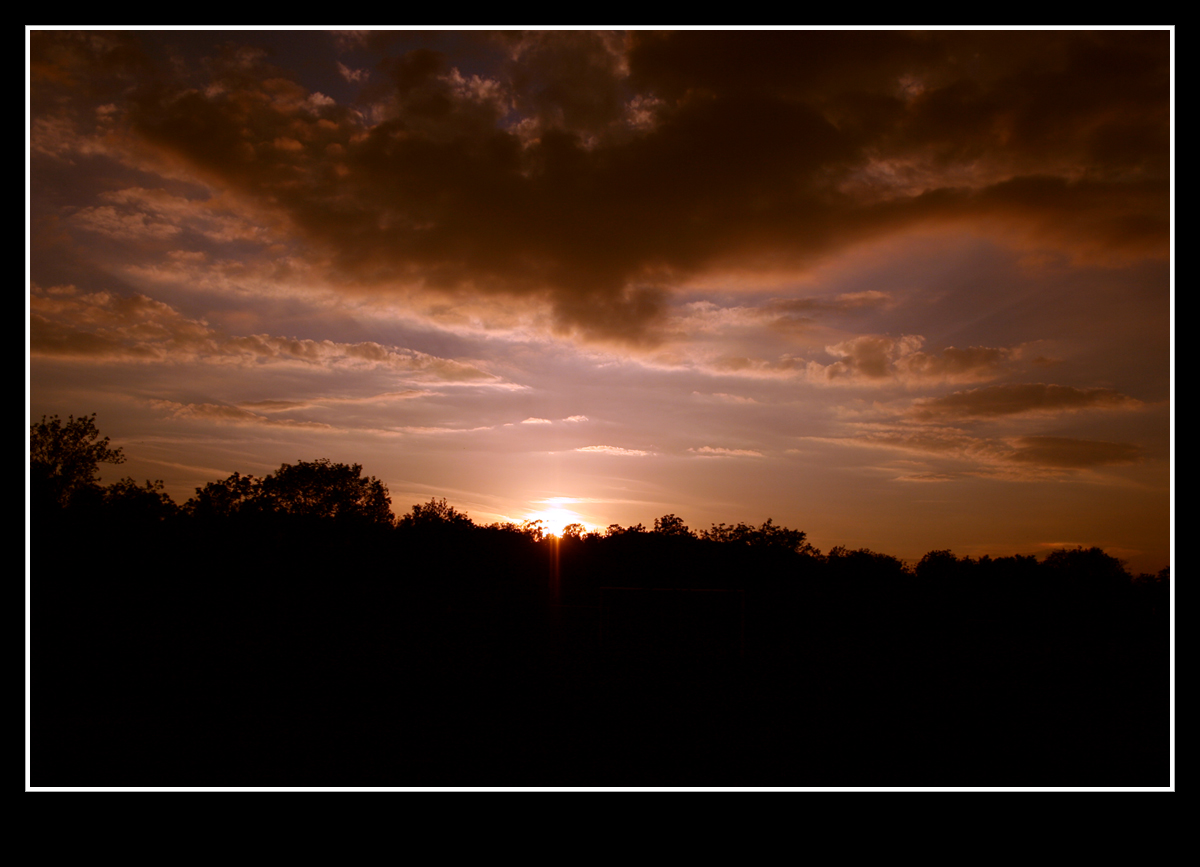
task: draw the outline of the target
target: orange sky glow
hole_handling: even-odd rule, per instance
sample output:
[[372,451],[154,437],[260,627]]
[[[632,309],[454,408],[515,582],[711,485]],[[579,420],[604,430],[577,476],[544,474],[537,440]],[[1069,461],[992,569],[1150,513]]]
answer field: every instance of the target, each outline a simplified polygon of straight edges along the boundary
[[1172,456],[1172,31],[1148,30],[994,31],[29,31],[28,416],[89,414],[129,459],[102,478],[160,479],[180,504],[207,482],[321,457],[359,465],[388,485],[396,514],[438,497],[479,522],[540,520],[549,533],[578,522],[591,531],[676,514],[694,529],[741,521],[802,528],[818,549],[867,547],[912,561],[937,548],[969,556],[1047,553],[1064,545],[1100,546],[1138,571],[1156,572],[1170,563]]

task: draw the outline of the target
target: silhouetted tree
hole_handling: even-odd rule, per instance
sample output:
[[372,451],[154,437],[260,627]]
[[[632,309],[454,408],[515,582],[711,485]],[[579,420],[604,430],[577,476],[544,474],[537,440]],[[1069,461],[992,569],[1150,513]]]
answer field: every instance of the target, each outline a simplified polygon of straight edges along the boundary
[[1140,573],[1133,581],[1134,594],[1147,613],[1155,615],[1164,615],[1169,612],[1170,602],[1170,568],[1164,568],[1156,574]]
[[951,585],[959,576],[961,571],[958,558],[949,550],[942,549],[927,552],[915,567],[915,573],[919,581],[928,585],[939,587]]
[[258,489],[259,481],[251,475],[244,476],[236,472],[224,480],[209,483],[203,488],[197,488],[195,496],[188,500],[184,507],[185,513],[200,520],[229,519],[235,515],[252,500]]
[[1124,589],[1130,582],[1130,577],[1122,561],[1105,553],[1101,548],[1093,547],[1088,549],[1078,548],[1056,550],[1043,561],[1043,570],[1051,574],[1066,586],[1085,592],[1110,595]]
[[707,531],[701,532],[701,537],[710,541],[731,544],[739,544],[755,547],[810,554],[816,551],[806,540],[807,535],[804,531],[794,530],[773,523],[773,519],[768,518],[759,528],[740,522],[734,525],[715,524]]
[[661,535],[673,537],[680,537],[691,538],[693,535],[683,520],[673,514],[667,514],[655,520],[654,532]]
[[1079,547],[1054,551],[1041,563],[1041,572],[1051,593],[1055,595],[1064,615],[1088,616],[1110,608],[1133,592],[1132,581],[1122,561],[1105,553],[1102,549],[1095,547],[1087,549]]
[[284,464],[274,473],[262,478],[235,473],[225,479],[196,489],[196,495],[185,504],[185,512],[201,520],[225,519],[249,515],[269,515],[390,526],[394,523],[389,493],[385,485],[375,477],[363,477],[361,464],[350,465],[319,459],[311,462],[300,461],[295,464]]
[[[448,523],[452,525],[469,526],[478,529],[484,529],[494,534],[500,534],[533,542],[539,542],[545,537],[544,522],[540,520],[527,520],[519,524],[511,521],[503,522],[495,522],[482,528],[474,524],[465,514],[456,513],[467,519],[467,523],[463,524],[453,519]],[[401,518],[401,526],[412,526],[412,522],[406,525]],[[452,507],[447,507],[454,511]]]
[[445,499],[432,498],[427,504],[414,504],[411,511],[400,519],[399,526],[406,528],[444,528],[451,527],[463,529],[475,526],[467,514],[459,511],[448,504]]
[[892,556],[872,551],[866,548],[851,550],[841,546],[835,546],[827,555],[826,562],[836,580],[849,580],[860,585],[892,587],[910,575],[901,561]]
[[300,461],[293,465],[285,463],[274,473],[261,480],[256,500],[261,506],[275,513],[307,518],[350,520],[374,524],[390,525],[394,522],[389,494],[385,485],[375,477],[362,477],[362,465],[335,463],[326,458],[310,462]]
[[144,524],[161,522],[175,517],[179,510],[172,498],[165,492],[163,480],[146,481],[145,485],[138,485],[131,477],[126,477],[104,489],[104,505],[107,517],[123,524]]
[[66,507],[81,491],[96,491],[100,463],[121,464],[126,460],[121,448],[110,449],[108,436],[100,439],[94,414],[76,419],[71,415],[64,424],[57,415],[49,417],[43,416],[41,421],[30,428],[30,480],[33,505]]

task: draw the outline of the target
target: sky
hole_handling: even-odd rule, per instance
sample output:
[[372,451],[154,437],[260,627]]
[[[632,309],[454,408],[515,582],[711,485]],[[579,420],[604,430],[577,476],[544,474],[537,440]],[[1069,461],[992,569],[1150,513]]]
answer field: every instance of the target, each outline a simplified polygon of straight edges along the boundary
[[389,486],[395,512],[441,497],[479,523],[541,519],[552,531],[573,520],[593,529],[677,514],[694,530],[720,523],[773,521],[805,532],[818,549],[865,547],[912,561],[937,548],[963,556],[1045,555],[1059,546],[1100,546],[1138,571],[1158,571],[1170,562],[1172,465],[1172,34],[1169,30],[1031,31],[68,31],[33,28],[28,35],[28,418],[90,414],[129,460],[103,469],[102,481],[159,479],[180,504],[207,482],[319,458],[359,465]]

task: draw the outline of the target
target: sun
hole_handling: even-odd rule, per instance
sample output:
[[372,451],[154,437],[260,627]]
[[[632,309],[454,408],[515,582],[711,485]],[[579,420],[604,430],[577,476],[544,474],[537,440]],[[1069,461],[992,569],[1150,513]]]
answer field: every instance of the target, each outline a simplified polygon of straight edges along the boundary
[[588,532],[593,531],[594,527],[590,524],[578,513],[561,505],[564,502],[570,502],[569,498],[551,498],[538,503],[547,507],[530,513],[525,516],[527,521],[540,521],[544,532],[561,538],[564,528],[572,524],[582,524]]
[[557,507],[528,514],[528,521],[541,521],[544,531],[549,534],[561,537],[563,529],[567,526],[574,523],[582,523],[581,516],[570,510]]

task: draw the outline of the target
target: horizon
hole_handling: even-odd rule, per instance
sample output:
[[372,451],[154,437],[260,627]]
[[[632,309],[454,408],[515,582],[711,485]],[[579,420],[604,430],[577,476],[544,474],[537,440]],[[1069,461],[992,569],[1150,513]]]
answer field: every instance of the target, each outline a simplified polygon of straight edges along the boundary
[[580,523],[594,532],[677,514],[693,530],[728,521],[796,527],[820,550],[868,548],[913,564],[929,551],[996,557],[1094,546],[1151,575],[1172,563],[1172,31],[983,31],[97,31],[27,30],[29,57],[29,258],[27,324],[29,418],[90,414],[128,462],[102,469],[102,481],[160,479],[179,505],[208,482],[320,458],[358,465],[388,486],[395,515],[438,497],[476,521]]

